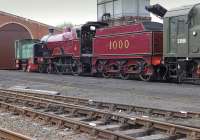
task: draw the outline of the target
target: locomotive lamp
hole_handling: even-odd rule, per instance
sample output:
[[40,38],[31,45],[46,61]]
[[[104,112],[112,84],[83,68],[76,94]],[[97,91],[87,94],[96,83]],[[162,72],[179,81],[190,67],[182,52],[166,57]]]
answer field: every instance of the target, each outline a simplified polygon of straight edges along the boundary
[[197,32],[195,31],[193,31],[193,36],[197,36]]
[[97,30],[96,29],[96,27],[94,26],[90,26],[90,30],[93,31]]
[[178,65],[178,69],[181,69],[181,67],[179,63]]

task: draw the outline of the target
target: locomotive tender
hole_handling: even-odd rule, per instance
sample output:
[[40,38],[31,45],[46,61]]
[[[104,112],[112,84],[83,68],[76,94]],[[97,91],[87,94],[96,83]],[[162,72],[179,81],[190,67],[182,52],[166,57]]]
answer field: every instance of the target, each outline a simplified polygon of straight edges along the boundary
[[69,29],[62,34],[56,35],[52,35],[52,34],[45,36],[40,44],[43,51],[43,57],[37,60],[38,68],[38,72],[59,73],[70,73],[75,75],[84,74],[94,75],[99,74],[107,78],[113,76],[119,76],[123,79],[127,79],[132,76],[136,76],[145,81],[151,80],[152,78],[156,79],[175,80],[180,81],[188,79],[200,79],[200,47],[199,43],[200,35],[200,4],[195,4],[197,5],[185,6],[168,11],[160,7],[157,7],[152,10],[155,14],[157,12],[160,17],[164,16],[164,27],[163,29],[162,24],[148,21],[128,25],[114,26],[110,27],[106,23],[98,22],[88,22],[80,28],[74,29]]
[[143,23],[131,24],[133,25],[116,26],[108,28],[102,28],[97,30],[95,37],[93,40],[93,73],[97,72],[102,74],[105,77],[109,77],[113,75],[119,75],[123,79],[127,79],[132,76],[139,76],[143,80],[150,80],[154,74],[154,72],[160,65],[162,57],[162,51],[163,45],[162,47],[163,37],[162,28],[162,24],[153,22],[141,22]]

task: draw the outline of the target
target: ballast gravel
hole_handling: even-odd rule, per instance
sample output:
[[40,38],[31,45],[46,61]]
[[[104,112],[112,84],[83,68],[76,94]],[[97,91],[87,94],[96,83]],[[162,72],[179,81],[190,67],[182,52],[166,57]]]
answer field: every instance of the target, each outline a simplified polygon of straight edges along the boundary
[[71,130],[67,128],[65,129],[59,129],[55,127],[43,124],[43,125],[31,120],[31,119],[26,117],[26,118],[19,115],[14,115],[11,113],[0,110],[0,127],[5,129],[19,133],[32,138],[35,140],[97,140],[97,138],[87,135],[89,134],[82,133],[78,133]]

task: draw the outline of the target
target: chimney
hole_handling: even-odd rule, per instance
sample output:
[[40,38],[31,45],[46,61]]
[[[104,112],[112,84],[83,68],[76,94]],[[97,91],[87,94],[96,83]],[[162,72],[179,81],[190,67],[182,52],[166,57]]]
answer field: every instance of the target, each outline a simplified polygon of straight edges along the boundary
[[53,34],[54,32],[54,28],[49,28],[49,34]]

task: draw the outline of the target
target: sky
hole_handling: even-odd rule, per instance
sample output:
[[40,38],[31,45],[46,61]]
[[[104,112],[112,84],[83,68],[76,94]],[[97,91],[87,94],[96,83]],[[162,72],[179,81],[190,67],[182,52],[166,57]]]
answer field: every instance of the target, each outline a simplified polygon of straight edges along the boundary
[[[95,21],[97,18],[97,11],[96,0],[0,0],[0,11],[2,11],[14,14],[20,16],[38,21],[47,24],[55,26],[61,24],[65,22],[70,22],[77,25],[85,23],[87,21]],[[165,7],[165,8],[169,9],[177,7],[184,5],[188,5],[196,3],[200,3],[200,0],[151,0],[151,4],[159,3]],[[157,18],[153,17],[154,20],[158,20]]]

